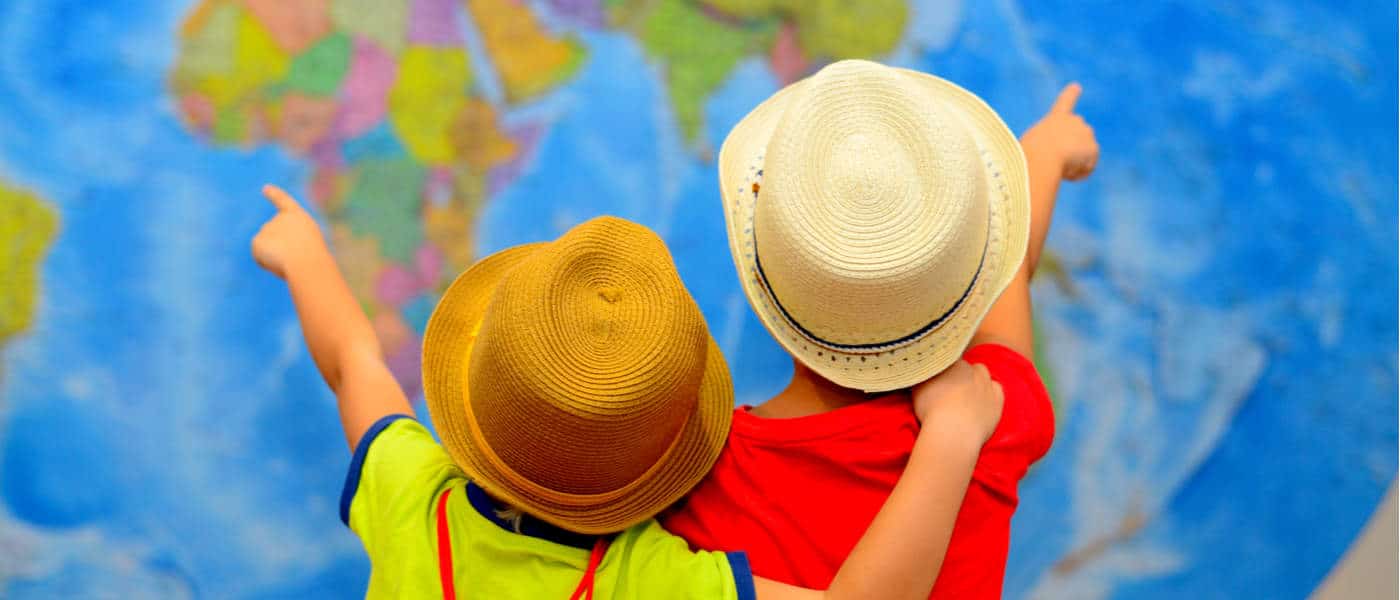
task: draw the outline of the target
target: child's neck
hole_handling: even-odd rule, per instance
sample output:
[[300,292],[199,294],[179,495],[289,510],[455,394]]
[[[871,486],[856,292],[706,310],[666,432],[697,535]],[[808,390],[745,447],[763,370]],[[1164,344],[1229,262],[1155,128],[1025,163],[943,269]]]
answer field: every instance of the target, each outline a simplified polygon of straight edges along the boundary
[[857,390],[842,387],[823,378],[799,362],[794,361],[794,374],[787,388],[773,398],[751,410],[752,414],[766,418],[793,418],[828,412],[876,397]]

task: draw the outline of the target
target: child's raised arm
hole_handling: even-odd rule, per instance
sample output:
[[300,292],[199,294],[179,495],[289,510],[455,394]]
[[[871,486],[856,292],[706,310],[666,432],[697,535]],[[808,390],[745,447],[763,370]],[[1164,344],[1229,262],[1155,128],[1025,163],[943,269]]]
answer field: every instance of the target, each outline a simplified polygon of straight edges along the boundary
[[1026,256],[1014,279],[994,304],[974,335],[973,344],[988,342],[1003,344],[1027,357],[1033,357],[1032,317],[1029,284],[1035,272],[1050,225],[1059,186],[1062,180],[1076,181],[1085,178],[1094,170],[1099,154],[1099,148],[1092,129],[1081,116],[1074,113],[1074,108],[1082,90],[1079,84],[1071,83],[1063,89],[1047,114],[1022,135],[1021,143],[1027,162],[1031,204],[1030,237]]
[[314,219],[287,192],[268,184],[262,192],[279,211],[260,230],[252,240],[252,254],[259,265],[286,281],[299,316],[307,345],[324,380],[337,396],[342,425],[352,450],[369,427],[383,416],[394,414],[413,414],[411,406],[383,361],[378,341],[368,320],[342,277]]
[[926,599],[936,581],[978,454],[1001,418],[1002,390],[983,366],[960,361],[936,377],[914,387],[913,394],[916,413],[922,426],[906,469],[869,528],[852,551],[825,592],[802,589],[761,578],[754,578],[759,600],[836,599]]

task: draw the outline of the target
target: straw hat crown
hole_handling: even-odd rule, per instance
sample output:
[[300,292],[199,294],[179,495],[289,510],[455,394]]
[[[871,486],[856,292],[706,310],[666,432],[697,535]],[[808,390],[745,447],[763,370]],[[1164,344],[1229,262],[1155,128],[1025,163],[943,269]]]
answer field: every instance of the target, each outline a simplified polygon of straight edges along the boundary
[[727,136],[719,154],[719,175],[730,247],[745,295],[763,324],[793,357],[833,383],[870,392],[894,390],[923,381],[958,359],[994,301],[1011,280],[1023,259],[1029,235],[1029,193],[1024,156],[1017,140],[997,114],[972,93],[937,76],[860,60],[847,60],[828,65],[814,75],[783,88],[746,115]]
[[732,387],[725,361],[682,282],[662,241],[645,227],[614,217],[601,217],[579,225],[556,240],[513,247],[486,257],[462,273],[444,294],[425,331],[423,371],[426,401],[445,448],[467,475],[492,495],[545,521],[581,533],[612,533],[647,519],[679,499],[704,477],[722,449],[733,407]]
[[792,319],[817,338],[839,345],[869,344],[906,337],[956,305],[968,289],[982,259],[988,231],[986,177],[976,144],[961,122],[922,95],[916,83],[892,70],[861,61],[846,61],[820,71],[784,114],[768,145],[763,178],[754,216],[757,257],[775,297]]
[[[547,489],[576,494],[596,494],[616,490],[637,479],[670,448],[695,403],[706,361],[705,324],[671,265],[662,242],[649,232],[606,219],[594,224],[602,235],[566,237],[526,260],[505,277],[487,308],[470,367],[469,398],[483,438],[508,468]],[[633,248],[628,261],[611,260],[615,247]],[[518,441],[526,436],[551,440],[546,446]]]

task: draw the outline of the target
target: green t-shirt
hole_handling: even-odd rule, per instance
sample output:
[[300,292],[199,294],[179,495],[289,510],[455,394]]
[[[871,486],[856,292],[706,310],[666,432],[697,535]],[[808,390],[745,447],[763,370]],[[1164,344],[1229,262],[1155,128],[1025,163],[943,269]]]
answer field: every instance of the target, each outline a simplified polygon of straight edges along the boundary
[[[514,532],[491,513],[486,495],[469,481],[425,428],[412,418],[397,414],[380,420],[365,434],[354,453],[341,502],[341,517],[360,538],[372,564],[367,598],[441,598],[437,543],[436,506],[441,493],[452,488],[446,507],[451,539],[453,574],[457,598],[528,599],[567,599],[579,584],[590,558],[590,548]],[[693,552],[683,539],[668,533],[653,519],[616,534],[597,568],[594,585],[595,599],[689,598],[727,600],[753,600],[753,578],[743,553]]]

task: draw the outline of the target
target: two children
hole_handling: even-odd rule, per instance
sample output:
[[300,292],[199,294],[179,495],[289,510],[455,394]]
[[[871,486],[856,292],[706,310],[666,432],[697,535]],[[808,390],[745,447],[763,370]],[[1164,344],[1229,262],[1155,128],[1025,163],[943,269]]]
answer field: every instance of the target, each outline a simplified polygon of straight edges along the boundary
[[341,517],[360,537],[372,563],[369,597],[458,598],[921,598],[933,585],[977,451],[1000,419],[1000,391],[981,370],[954,368],[918,387],[913,407],[924,427],[903,479],[825,594],[753,577],[743,552],[694,552],[651,518],[688,492],[709,471],[727,435],[733,399],[727,367],[659,238],[641,226],[607,216],[579,225],[554,242],[529,244],[490,255],[462,273],[445,294],[430,320],[424,342],[424,391],[443,446],[412,418],[410,406],[380,358],[372,330],[339,274],[313,220],[281,189],[264,190],[279,210],[252,242],[256,260],[288,283],[313,357],[338,399],[343,427],[355,452],[342,498]]
[[[1097,154],[1091,131],[1071,113],[1076,87],[1019,143],[979,99],[940,78],[859,61],[843,61],[776,94],[736,127],[721,152],[721,176],[733,254],[746,292],[764,323],[794,356],[797,369],[788,390],[759,408],[733,410],[728,371],[659,239],[639,226],[609,217],[583,223],[557,240],[508,249],[474,264],[448,289],[429,323],[424,343],[425,392],[443,447],[419,424],[381,359],[372,331],[337,271],[312,219],[280,189],[265,190],[279,211],[253,241],[258,262],[288,282],[312,356],[340,403],[343,427],[355,453],[340,510],[372,558],[371,597],[592,597],[803,598],[827,587],[826,597],[999,596],[1016,482],[1048,446],[1053,428],[1046,394],[1030,361],[1029,282],[1061,176],[1087,175]],[[666,523],[699,547],[729,552],[692,551],[652,518],[700,485]]]

